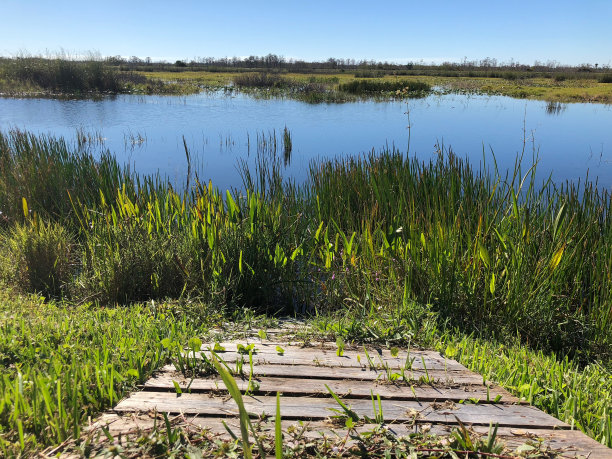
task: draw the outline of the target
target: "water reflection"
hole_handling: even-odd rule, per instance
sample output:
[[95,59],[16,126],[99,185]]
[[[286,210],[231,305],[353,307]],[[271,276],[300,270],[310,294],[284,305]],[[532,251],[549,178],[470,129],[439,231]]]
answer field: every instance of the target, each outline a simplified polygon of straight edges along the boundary
[[493,151],[500,169],[512,167],[517,154],[523,150],[525,138],[534,140],[526,146],[539,155],[539,175],[560,181],[584,179],[587,171],[605,187],[612,185],[612,107],[603,105],[546,103],[500,97],[448,95],[389,102],[365,101],[347,104],[309,104],[293,100],[255,99],[239,94],[228,95],[210,93],[190,96],[122,96],[100,100],[0,99],[0,130],[12,127],[64,136],[75,141],[88,135],[95,139],[105,139],[100,149],[108,149],[141,173],[150,174],[158,172],[172,180],[184,181],[187,174],[183,136],[192,156],[193,167],[203,181],[211,180],[222,189],[241,184],[238,159],[255,165],[255,151],[272,149],[286,165],[286,175],[298,181],[305,179],[310,161],[323,158],[339,158],[394,146],[409,153],[425,160],[435,155],[435,145],[443,143],[461,157],[468,157],[476,166]]
[[558,115],[567,109],[567,104],[562,103],[558,102],[553,102],[551,101],[546,103],[546,113],[549,115]]

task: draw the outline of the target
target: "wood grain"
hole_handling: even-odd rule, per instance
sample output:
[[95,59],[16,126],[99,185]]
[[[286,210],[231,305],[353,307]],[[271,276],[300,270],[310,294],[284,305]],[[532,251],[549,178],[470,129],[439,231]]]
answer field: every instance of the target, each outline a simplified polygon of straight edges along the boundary
[[[403,382],[394,383],[379,381],[365,381],[359,380],[349,381],[338,379],[325,379],[313,378],[309,379],[295,378],[269,377],[255,377],[256,388],[252,391],[256,394],[263,394],[279,392],[283,395],[323,396],[330,397],[326,386],[330,387],[333,392],[339,396],[370,399],[372,395],[391,400],[419,400],[424,401],[451,400],[458,402],[462,400],[483,403],[493,402],[498,397],[497,402],[510,403],[520,403],[519,399],[499,387],[490,389],[481,385],[461,385],[457,384],[441,385],[431,385],[423,384],[410,386]],[[209,392],[214,391],[227,392],[221,378],[210,378],[186,379],[181,374],[163,373],[146,382],[145,387],[147,391],[175,392],[175,381],[182,390],[194,392]],[[246,391],[249,385],[248,377],[235,379],[241,391]]]
[[[382,405],[384,418],[397,422],[420,422],[450,424],[457,424],[457,418],[464,423],[483,425],[488,425],[492,422],[501,426],[524,427],[569,428],[569,426],[547,414],[530,406],[520,405],[467,404],[383,400]],[[152,411],[212,416],[237,416],[237,407],[232,399],[212,396],[208,394],[182,394],[151,392],[144,391],[136,393],[119,403],[114,410],[118,412],[143,412]],[[286,419],[303,419],[310,420],[325,419],[338,414],[336,410],[342,411],[337,402],[328,398],[298,397],[286,397],[281,400],[281,418]],[[245,409],[256,416],[274,413],[276,408],[276,398],[272,396],[244,396]],[[345,402],[361,417],[374,417],[373,408],[371,400],[351,399]]]

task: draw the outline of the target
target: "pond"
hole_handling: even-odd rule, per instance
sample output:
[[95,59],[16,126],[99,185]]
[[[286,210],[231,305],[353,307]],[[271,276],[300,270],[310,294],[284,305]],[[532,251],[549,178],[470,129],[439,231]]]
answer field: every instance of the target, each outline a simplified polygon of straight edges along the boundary
[[405,101],[347,103],[314,105],[286,99],[261,99],[239,94],[205,93],[191,96],[119,96],[96,100],[72,100],[0,98],[0,129],[17,128],[63,136],[76,142],[77,131],[90,135],[104,149],[108,149],[138,172],[147,174],[158,172],[176,182],[183,182],[188,171],[183,142],[184,137],[201,180],[209,180],[222,189],[241,185],[237,162],[241,157],[253,163],[258,143],[276,138],[281,153],[285,125],[292,136],[292,157],[285,174],[300,181],[306,176],[308,165],[313,159],[355,155],[394,146],[404,152],[409,148],[409,153],[425,160],[435,157],[438,146],[468,158],[477,166],[484,159],[492,166],[492,151],[501,170],[512,166],[517,154],[524,149],[529,162],[535,151],[539,159],[538,174],[541,179],[551,176],[556,182],[584,180],[588,171],[590,179],[598,178],[600,187],[610,189],[612,182],[612,106],[592,104],[551,104],[493,96],[439,95]]

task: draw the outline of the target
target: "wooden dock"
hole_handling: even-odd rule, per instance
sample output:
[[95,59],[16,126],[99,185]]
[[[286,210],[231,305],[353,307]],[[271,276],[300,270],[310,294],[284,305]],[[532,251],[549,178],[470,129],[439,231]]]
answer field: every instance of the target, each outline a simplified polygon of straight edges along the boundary
[[[420,431],[447,436],[461,422],[475,432],[486,435],[491,424],[499,424],[498,438],[512,448],[530,441],[542,443],[571,457],[612,458],[612,451],[564,423],[516,398],[502,388],[490,383],[453,360],[446,359],[434,351],[408,349],[394,350],[372,347],[347,349],[339,353],[336,343],[318,343],[306,347],[301,343],[265,341],[252,338],[218,344],[226,350],[218,353],[230,369],[242,368],[242,378],[236,377],[240,390],[250,392],[243,397],[246,409],[254,416],[273,415],[276,409],[276,392],[281,392],[281,414],[285,430],[298,421],[304,421],[309,435],[333,434],[344,435],[346,430],[330,420],[340,407],[330,394],[329,388],[362,418],[374,418],[372,398],[380,397],[384,421],[389,430],[401,436]],[[99,420],[96,425],[107,425],[112,434],[125,433],[151,427],[153,420],[147,413],[156,412],[182,416],[192,425],[209,428],[212,432],[227,436],[222,420],[237,429],[237,406],[229,396],[219,375],[192,379],[185,377],[172,366],[167,366],[146,383],[143,390],[132,394]],[[255,344],[251,355],[237,352],[237,344]],[[274,422],[270,421],[262,427],[273,432]],[[211,345],[206,345],[202,353],[209,357]],[[373,426],[360,425],[359,430],[366,431]]]

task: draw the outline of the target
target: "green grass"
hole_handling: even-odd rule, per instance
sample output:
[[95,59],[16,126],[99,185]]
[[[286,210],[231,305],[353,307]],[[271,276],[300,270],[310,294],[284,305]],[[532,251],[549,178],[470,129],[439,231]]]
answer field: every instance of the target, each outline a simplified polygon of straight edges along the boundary
[[[224,327],[224,338],[230,338],[246,328],[264,329],[276,325],[268,319],[255,317],[246,311],[224,317],[202,303],[153,303],[107,308],[89,304],[78,307],[59,303],[48,303],[34,296],[20,297],[5,290],[0,293],[0,315],[4,329],[0,337],[0,356],[3,370],[0,374],[0,450],[8,458],[21,452],[29,455],[50,445],[65,444],[59,451],[109,451],[121,444],[121,440],[91,442],[92,435],[79,439],[88,418],[109,407],[129,391],[146,380],[154,370],[170,361],[181,368],[180,353],[195,337],[208,338],[211,329],[228,320],[234,322],[234,328]],[[582,369],[570,361],[535,351],[516,343],[502,344],[465,335],[460,330],[438,327],[439,317],[428,307],[406,301],[389,304],[386,310],[372,313],[361,310],[340,311],[313,319],[311,332],[302,332],[300,339],[340,338],[349,342],[373,342],[388,346],[417,345],[429,346],[479,372],[488,380],[497,381],[514,393],[609,445],[612,419],[609,410],[612,388],[612,375],[601,366],[593,365]],[[189,445],[198,444],[211,454],[236,446],[216,443],[201,432],[167,431],[161,421],[158,430],[133,440],[123,439],[123,448],[139,454],[151,454],[155,451],[188,451]],[[307,446],[295,440],[285,454],[296,454],[306,448],[322,451],[330,446],[318,441]],[[371,449],[412,444],[390,438],[391,443],[369,444],[366,436],[360,440]],[[189,361],[182,361],[182,368],[189,372]],[[439,446],[438,439],[429,439]]]
[[5,457],[11,457],[20,451],[28,454],[47,445],[57,445],[69,438],[78,438],[89,417],[116,404],[128,391],[146,380],[153,371],[168,360],[170,353],[161,343],[166,338],[186,344],[196,328],[201,331],[218,316],[209,309],[191,308],[187,305],[133,305],[129,308],[101,307],[90,303],[74,306],[45,302],[43,298],[20,297],[5,290],[0,290],[0,319],[2,326],[0,342],[0,452]]
[[[313,163],[308,182],[298,185],[282,180],[282,148],[260,149],[254,169],[242,165],[243,189],[223,193],[210,184],[195,183],[181,191],[158,177],[141,177],[119,166],[110,155],[97,160],[89,149],[51,137],[13,131],[0,134],[0,278],[14,293],[4,295],[0,356],[5,361],[0,412],[0,437],[6,451],[29,450],[61,442],[79,430],[86,417],[105,408],[194,337],[206,335],[208,321],[240,315],[247,308],[272,315],[306,311],[318,317],[320,332],[349,340],[404,344],[409,340],[436,347],[608,445],[612,445],[610,421],[611,303],[612,245],[609,195],[592,185],[537,183],[534,168],[499,172],[495,168],[476,170],[452,154],[442,152],[430,162],[420,162],[395,151]],[[20,297],[35,292],[59,303]],[[154,306],[170,300],[181,306]]]
[[[612,446],[612,415],[609,408],[612,397],[612,374],[609,368],[599,363],[593,363],[585,367],[566,357],[559,357],[552,353],[536,351],[514,339],[503,342],[466,333],[460,329],[448,326],[443,317],[429,306],[420,305],[405,299],[399,302],[390,295],[380,299],[381,305],[372,312],[356,309],[314,319],[313,326],[319,338],[339,336],[350,342],[378,342],[390,347],[414,344],[435,349],[449,358],[457,360],[471,370],[481,374],[484,380],[496,382],[517,396],[588,434],[605,445]],[[382,304],[391,306],[383,309]]]

